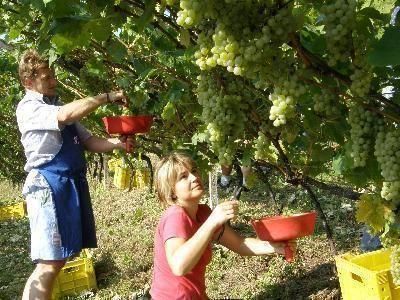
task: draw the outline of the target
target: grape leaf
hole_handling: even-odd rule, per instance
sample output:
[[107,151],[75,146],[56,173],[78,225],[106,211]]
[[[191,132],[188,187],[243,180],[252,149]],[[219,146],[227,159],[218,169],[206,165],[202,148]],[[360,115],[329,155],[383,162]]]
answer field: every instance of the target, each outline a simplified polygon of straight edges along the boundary
[[368,224],[375,232],[379,232],[384,228],[386,221],[386,217],[391,213],[391,209],[384,205],[383,199],[378,196],[371,195],[367,194],[363,194],[360,199],[357,203],[357,207],[356,218],[358,222],[362,222]]
[[143,13],[137,21],[136,23],[138,32],[141,32],[145,28],[148,23],[150,23],[153,18],[155,12],[156,2],[155,0],[147,0],[149,1],[145,1],[145,8]]
[[190,35],[188,30],[183,28],[181,28],[179,34],[179,41],[183,46],[188,47],[190,44]]
[[197,145],[199,141],[201,143],[206,141],[207,137],[207,134],[205,133],[195,133],[192,137],[192,143],[193,145]]
[[112,30],[111,23],[109,19],[103,18],[105,19],[98,20],[94,20],[90,22],[85,26],[85,30],[87,30],[92,33],[93,38],[97,40],[98,41],[104,41],[108,39],[111,34]]
[[376,9],[372,7],[365,7],[359,11],[360,15],[363,15],[368,17],[371,19],[382,20],[380,21],[388,22],[389,19],[388,16],[383,14]]
[[56,19],[53,23],[50,33],[54,33],[53,38],[52,36],[51,41],[57,49],[60,54],[68,52],[76,48],[83,46],[87,46],[90,42],[90,33],[83,28],[90,19],[89,17],[77,16],[73,16],[71,17],[65,17]]
[[314,32],[305,27],[304,27],[301,32],[300,37],[300,41],[303,46],[311,52],[316,54],[320,54],[322,55],[326,49],[326,42],[325,37]]
[[176,102],[178,102],[181,98],[182,95],[184,91],[184,85],[180,82],[176,80],[174,80],[170,86],[170,88],[168,92],[166,97],[167,97],[169,101]]
[[334,153],[332,149],[330,148],[322,148],[322,146],[318,144],[314,144],[312,148],[312,154],[311,152],[312,158],[312,160],[316,162],[325,162],[331,159],[334,155]]
[[393,27],[389,27],[384,33],[381,39],[373,44],[367,56],[368,61],[371,65],[378,66],[389,66],[387,65],[395,66],[400,65],[400,29]]
[[122,61],[127,55],[127,51],[126,47],[119,42],[117,41],[111,41],[108,46],[108,51],[111,56],[115,62],[122,62]]
[[338,155],[334,157],[332,164],[332,168],[336,175],[342,175],[347,171],[352,168],[353,164],[351,158],[348,156],[344,154],[338,154]]

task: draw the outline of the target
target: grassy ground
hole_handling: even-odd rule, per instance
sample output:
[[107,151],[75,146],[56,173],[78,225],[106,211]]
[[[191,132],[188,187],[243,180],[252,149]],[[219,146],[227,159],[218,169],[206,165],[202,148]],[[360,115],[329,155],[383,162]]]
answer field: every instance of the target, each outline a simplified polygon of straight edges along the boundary
[[[110,186],[105,189],[103,185],[92,182],[91,189],[96,220],[99,248],[93,251],[98,287],[98,291],[81,295],[74,299],[138,299],[148,291],[151,282],[154,229],[162,211],[154,196],[146,190],[121,191]],[[215,246],[213,261],[207,271],[207,291],[210,298],[215,299],[227,298],[244,299],[340,299],[340,291],[337,277],[334,272],[333,255],[330,250],[320,221],[318,219],[314,236],[299,239],[299,251],[297,259],[294,263],[287,263],[280,257],[275,256],[263,257],[241,257],[220,246]],[[15,299],[21,296],[24,282],[34,268],[29,259],[29,225],[27,219],[0,222],[0,265],[3,269],[0,273],[0,299]],[[320,195],[318,196],[334,232],[336,249],[341,253],[358,247],[358,226],[354,220],[354,207],[351,201]],[[232,225],[244,235],[254,236],[249,220],[276,213],[278,207],[268,199],[263,186],[259,186],[241,196],[240,216]],[[304,192],[281,186],[277,189],[279,201],[285,201],[286,212],[298,212],[311,210],[312,206]],[[3,192],[2,201],[13,202],[20,201],[20,188],[11,186],[5,182],[0,182],[0,187]]]

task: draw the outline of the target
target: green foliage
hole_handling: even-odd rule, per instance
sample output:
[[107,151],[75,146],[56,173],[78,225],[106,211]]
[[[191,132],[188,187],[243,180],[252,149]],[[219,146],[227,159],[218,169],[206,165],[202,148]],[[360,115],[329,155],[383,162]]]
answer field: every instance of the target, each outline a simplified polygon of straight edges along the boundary
[[21,99],[23,95],[16,72],[17,64],[13,56],[1,50],[0,51],[0,67],[3,71],[0,77],[0,98],[2,99],[0,102],[0,120],[2,124],[0,127],[0,176],[6,178],[7,178],[16,183],[21,182],[24,178],[23,163],[24,159],[24,155],[22,147],[19,141],[20,137],[17,126],[15,116],[15,110],[17,102]]
[[[85,96],[122,88],[131,100],[130,111],[134,114],[151,114],[155,116],[153,128],[145,138],[139,137],[142,148],[159,155],[174,149],[185,149],[197,155],[207,165],[232,162],[244,157],[246,164],[268,164],[281,171],[282,177],[292,182],[302,182],[307,176],[315,177],[334,169],[327,181],[343,180],[352,187],[362,189],[371,188],[385,199],[400,194],[399,164],[391,162],[400,159],[396,130],[400,125],[400,103],[399,28],[389,25],[390,15],[396,1],[290,1],[284,5],[279,1],[226,1],[208,0],[200,2],[195,0],[167,1],[69,1],[67,6],[63,0],[31,1],[3,1],[0,6],[1,17],[0,36],[20,54],[25,48],[34,47],[49,55],[63,84],[60,90],[66,101],[72,101],[74,90]],[[1,103],[9,127],[2,127],[0,135],[5,158],[14,162],[0,171],[18,178],[14,170],[22,170],[22,158],[15,124],[12,120],[13,106],[22,97],[19,87],[14,87],[0,90],[6,100]],[[85,121],[95,133],[103,128],[99,117],[122,113],[118,107],[108,105],[100,108]],[[17,82],[15,73],[1,72],[0,81],[9,87],[11,82]],[[15,70],[14,52],[4,50],[7,70]],[[393,94],[390,101],[381,95],[382,88],[393,85]],[[398,213],[399,201],[393,201],[393,212]],[[384,174],[392,174],[390,181]],[[389,228],[397,226],[396,220]]]
[[370,52],[368,56],[369,64],[377,66],[396,66],[400,64],[400,58],[398,54],[400,50],[400,46],[398,42],[400,38],[400,33],[399,28],[391,27],[386,29],[381,39],[373,45]]

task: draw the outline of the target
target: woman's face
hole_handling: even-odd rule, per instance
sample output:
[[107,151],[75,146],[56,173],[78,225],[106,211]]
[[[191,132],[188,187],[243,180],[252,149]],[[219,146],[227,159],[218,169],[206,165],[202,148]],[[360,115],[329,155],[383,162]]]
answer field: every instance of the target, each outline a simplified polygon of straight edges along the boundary
[[198,172],[196,168],[192,167],[186,167],[182,166],[178,171],[177,180],[175,184],[175,195],[177,198],[177,202],[182,201],[187,201],[191,202],[200,200],[200,199],[204,192],[204,187]]

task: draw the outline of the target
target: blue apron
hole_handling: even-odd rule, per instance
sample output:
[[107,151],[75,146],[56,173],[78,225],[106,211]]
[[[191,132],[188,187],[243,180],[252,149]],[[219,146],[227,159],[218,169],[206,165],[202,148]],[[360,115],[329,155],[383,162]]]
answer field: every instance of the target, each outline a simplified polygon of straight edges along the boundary
[[67,125],[61,132],[63,143],[61,149],[51,161],[43,165],[38,168],[39,172],[44,176],[52,189],[56,212],[59,232],[61,236],[61,249],[63,258],[67,258],[76,253],[80,252],[82,248],[93,248],[97,247],[97,241],[95,231],[95,226],[88,185],[86,178],[86,162],[84,156],[84,150],[80,142],[75,125]]

